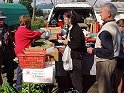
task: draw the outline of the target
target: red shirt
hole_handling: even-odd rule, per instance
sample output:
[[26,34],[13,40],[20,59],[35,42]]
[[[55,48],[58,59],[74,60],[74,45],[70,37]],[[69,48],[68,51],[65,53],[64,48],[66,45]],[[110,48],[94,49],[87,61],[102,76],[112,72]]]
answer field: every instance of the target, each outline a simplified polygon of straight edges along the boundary
[[35,32],[31,30],[26,28],[23,26],[19,26],[15,33],[15,38],[14,36],[15,40],[15,54],[18,55],[24,48],[28,48],[31,44],[33,40],[40,37],[41,35],[41,33],[39,32]]

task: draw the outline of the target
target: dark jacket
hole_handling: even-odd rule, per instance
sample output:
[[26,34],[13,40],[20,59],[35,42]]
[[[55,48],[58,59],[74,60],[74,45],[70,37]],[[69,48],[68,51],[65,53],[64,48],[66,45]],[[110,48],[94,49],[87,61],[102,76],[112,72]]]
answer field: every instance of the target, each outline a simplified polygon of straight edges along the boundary
[[85,37],[82,30],[79,26],[80,25],[77,24],[73,25],[73,26],[70,32],[70,42],[69,40],[68,45],[71,49],[71,55],[72,59],[82,59],[83,55],[86,51],[85,41]]
[[14,56],[15,58],[14,49],[13,40],[11,32],[9,28],[9,25],[8,27],[5,23],[4,26],[1,28],[0,28],[2,32],[0,34],[1,47],[0,45],[1,49],[1,52],[2,50],[1,55],[3,56],[4,62],[6,60],[7,61],[11,61],[12,63]]

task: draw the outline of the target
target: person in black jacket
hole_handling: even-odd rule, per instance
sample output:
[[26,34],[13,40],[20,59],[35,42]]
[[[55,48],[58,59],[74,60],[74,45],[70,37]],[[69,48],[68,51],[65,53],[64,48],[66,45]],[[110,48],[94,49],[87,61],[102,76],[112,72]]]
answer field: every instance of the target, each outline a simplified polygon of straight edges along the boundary
[[13,84],[14,72],[14,64],[13,60],[15,56],[14,51],[14,47],[13,42],[12,35],[10,31],[9,26],[4,23],[4,19],[7,17],[3,15],[2,11],[0,11],[0,63],[2,67],[3,71],[7,73],[7,82],[11,84],[12,85]]
[[64,14],[64,24],[68,26],[69,28],[67,33],[67,37],[69,35],[70,40],[67,38],[61,42],[65,45],[68,45],[71,50],[70,56],[72,60],[72,64],[73,68],[72,70],[68,71],[70,75],[72,83],[75,89],[80,93],[82,93],[83,89],[82,74],[82,67],[83,55],[86,51],[85,40],[84,34],[83,34],[82,30],[77,23],[78,21],[79,15],[73,10],[68,10],[70,11],[66,11]]

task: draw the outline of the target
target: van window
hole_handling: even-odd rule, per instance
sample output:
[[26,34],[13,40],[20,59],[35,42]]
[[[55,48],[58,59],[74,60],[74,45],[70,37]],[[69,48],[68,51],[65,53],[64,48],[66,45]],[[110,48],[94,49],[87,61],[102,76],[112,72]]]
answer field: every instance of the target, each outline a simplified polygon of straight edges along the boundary
[[79,22],[77,23],[84,23],[84,19],[89,18],[89,17],[95,20],[93,21],[96,21],[95,13],[93,9],[91,8],[83,8],[79,7],[78,9],[78,7],[74,8],[70,7],[72,8],[67,8],[63,7],[65,8],[61,7],[58,7],[54,9],[51,15],[51,17],[49,21],[49,26],[57,26],[57,22],[58,22],[60,18],[63,22],[63,15],[65,11],[70,9],[71,11],[73,9],[74,10],[79,14],[80,18]]

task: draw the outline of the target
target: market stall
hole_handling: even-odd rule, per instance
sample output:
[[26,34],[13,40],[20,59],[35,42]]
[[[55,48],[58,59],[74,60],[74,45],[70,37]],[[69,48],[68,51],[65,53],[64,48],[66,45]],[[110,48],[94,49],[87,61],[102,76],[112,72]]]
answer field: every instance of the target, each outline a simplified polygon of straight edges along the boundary
[[[33,46],[24,50],[19,54],[18,59],[19,57],[20,66],[23,70],[23,82],[32,83],[44,83],[49,85],[50,84],[55,84],[55,81],[57,81],[58,85],[57,87],[62,91],[67,89],[71,87],[72,87],[72,85],[69,77],[68,72],[63,69],[62,55],[64,50],[65,46],[59,43],[58,42],[58,34],[60,34],[62,30],[60,27],[51,27],[47,28],[48,33],[45,33],[47,34],[51,34],[46,36],[48,37],[44,37],[42,34],[42,39],[39,39],[33,42]],[[84,76],[84,83],[88,83],[89,82],[85,79],[88,79],[89,77],[93,78],[92,79],[91,83],[88,84],[90,85],[84,86],[86,90],[83,91],[85,91],[90,87],[95,80],[94,77],[96,76],[90,76],[90,68],[91,70],[94,61],[93,60],[94,56],[87,53],[84,55],[84,59],[82,60],[83,64],[83,68],[82,73]],[[94,47],[96,33],[92,33],[86,40],[86,43],[87,47]],[[61,80],[65,79],[64,80],[64,81]]]
[[30,93],[30,84],[34,83],[35,84],[47,84],[45,85],[53,84],[55,79],[55,61],[58,61],[58,50],[51,45],[54,45],[50,43],[48,46],[48,44],[40,46],[31,47],[24,50],[18,55],[18,56],[20,67],[24,70],[22,71],[23,75],[23,82],[25,82],[29,84],[29,93]]

